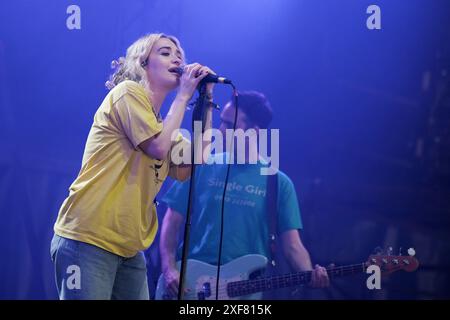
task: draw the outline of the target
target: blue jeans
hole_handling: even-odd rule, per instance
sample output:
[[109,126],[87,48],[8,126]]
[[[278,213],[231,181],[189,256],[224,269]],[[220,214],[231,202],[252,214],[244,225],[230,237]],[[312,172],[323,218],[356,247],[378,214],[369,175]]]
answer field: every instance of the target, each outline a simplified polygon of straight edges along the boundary
[[139,252],[136,256],[129,258],[122,257],[92,245],[78,241],[61,237],[55,234],[51,242],[50,255],[55,268],[55,277],[59,298],[63,300],[69,299],[84,300],[107,300],[114,299],[149,300],[149,293],[147,281],[147,271],[145,258],[143,252]]

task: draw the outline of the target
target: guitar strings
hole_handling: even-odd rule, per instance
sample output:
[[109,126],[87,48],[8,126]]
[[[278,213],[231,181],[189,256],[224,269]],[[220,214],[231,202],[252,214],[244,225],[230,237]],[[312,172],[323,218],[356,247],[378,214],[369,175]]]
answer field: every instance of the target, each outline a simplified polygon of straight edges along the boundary
[[[312,271],[303,271],[297,273],[281,275],[250,280],[241,280],[228,283],[219,286],[219,298],[224,297],[236,297],[264,291],[272,288],[277,289],[279,284],[288,286],[297,281],[303,282],[304,281],[310,281],[311,277]],[[367,267],[365,263],[334,267],[327,268],[328,277],[350,274],[360,270],[364,272]],[[391,271],[396,271],[402,268],[401,264],[391,269]],[[210,286],[210,292],[215,291],[215,286]],[[190,294],[184,294],[196,298],[194,293]],[[297,284],[301,286],[301,283]]]

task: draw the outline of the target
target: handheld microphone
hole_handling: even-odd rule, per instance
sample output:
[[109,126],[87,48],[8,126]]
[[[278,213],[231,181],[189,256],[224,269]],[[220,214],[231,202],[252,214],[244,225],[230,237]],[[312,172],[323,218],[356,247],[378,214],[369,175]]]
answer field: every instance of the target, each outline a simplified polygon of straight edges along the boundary
[[[224,77],[221,77],[217,75],[212,74],[208,74],[205,78],[204,77],[200,83],[200,84],[209,83],[215,83],[232,84],[232,82],[231,80]],[[176,67],[170,70],[177,73],[180,75],[182,75],[184,71],[182,67]]]

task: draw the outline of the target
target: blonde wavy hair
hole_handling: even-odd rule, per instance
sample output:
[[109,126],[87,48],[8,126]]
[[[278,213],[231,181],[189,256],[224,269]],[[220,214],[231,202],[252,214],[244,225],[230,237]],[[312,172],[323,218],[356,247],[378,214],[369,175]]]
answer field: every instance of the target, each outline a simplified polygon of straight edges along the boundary
[[133,43],[127,50],[125,57],[120,57],[116,60],[112,61],[111,66],[114,71],[104,85],[110,90],[120,83],[126,80],[130,80],[141,84],[148,93],[151,94],[151,88],[150,88],[145,67],[148,62],[149,55],[155,43],[162,38],[166,38],[172,41],[177,47],[180,50],[183,62],[185,61],[185,57],[183,49],[182,49],[179,41],[176,37],[160,33],[154,33],[143,36]]

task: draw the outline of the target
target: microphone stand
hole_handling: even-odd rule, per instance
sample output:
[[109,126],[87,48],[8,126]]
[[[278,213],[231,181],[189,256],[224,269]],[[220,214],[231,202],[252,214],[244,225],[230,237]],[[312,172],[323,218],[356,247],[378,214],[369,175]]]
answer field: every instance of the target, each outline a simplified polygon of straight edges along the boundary
[[[198,86],[199,95],[195,103],[192,120],[192,130],[194,134],[194,141],[191,150],[191,173],[189,190],[188,205],[184,234],[183,247],[181,260],[179,284],[178,296],[178,300],[183,300],[185,284],[186,266],[188,256],[191,224],[192,209],[193,205],[195,184],[194,182],[196,167],[195,158],[196,146],[197,142],[195,138],[194,125],[196,120],[202,122],[202,138],[206,125],[207,111],[211,104],[206,91],[206,83],[200,83],[199,88]],[[204,145],[200,142],[200,148]],[[201,300],[203,297],[197,297]],[[202,157],[203,155],[203,149],[202,151]]]

